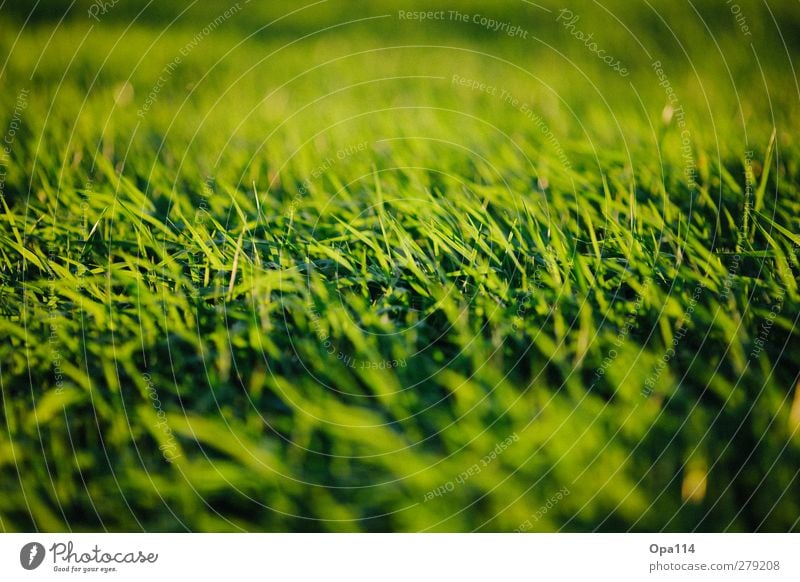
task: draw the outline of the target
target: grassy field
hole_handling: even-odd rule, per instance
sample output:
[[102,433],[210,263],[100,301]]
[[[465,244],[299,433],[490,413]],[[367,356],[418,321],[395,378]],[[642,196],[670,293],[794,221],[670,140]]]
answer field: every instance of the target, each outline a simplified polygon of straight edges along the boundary
[[800,15],[797,2],[678,2],[662,8],[646,2],[397,2],[237,3],[49,2],[34,9],[21,0],[0,3],[0,194],[0,531],[800,531],[800,295],[798,289],[800,223],[797,61]]

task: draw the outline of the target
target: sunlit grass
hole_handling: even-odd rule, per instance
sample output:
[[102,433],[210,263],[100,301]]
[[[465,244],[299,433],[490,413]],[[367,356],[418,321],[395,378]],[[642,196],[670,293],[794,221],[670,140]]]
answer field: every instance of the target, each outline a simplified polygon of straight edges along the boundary
[[[613,79],[579,46],[566,49],[603,85],[592,87],[551,52],[529,54],[510,41],[483,44],[455,36],[459,48],[401,47],[369,33],[312,39],[289,49],[271,37],[241,40],[234,30],[221,30],[186,56],[145,112],[141,110],[157,79],[197,29],[189,21],[147,49],[160,31],[152,27],[98,26],[77,53],[84,25],[70,23],[50,40],[42,29],[22,36],[8,70],[2,111],[11,111],[19,88],[31,91],[11,155],[0,214],[0,359],[4,415],[0,423],[0,523],[5,530],[399,530],[515,530],[564,486],[571,492],[533,529],[796,529],[798,440],[791,406],[797,390],[798,148],[789,128],[797,116],[779,106],[791,81],[770,76],[779,113],[771,119],[759,101],[740,94],[747,117],[747,142],[725,75],[703,75],[702,88],[675,64],[672,81],[689,116],[696,183],[687,182],[677,119],[664,112],[666,96],[644,60],[629,80]],[[425,495],[469,470],[511,434],[520,439],[452,491],[428,501]],[[453,74],[490,82],[518,101],[453,84]],[[741,471],[743,450],[758,457]],[[726,112],[708,112],[706,98]],[[522,103],[543,120],[537,126]]]

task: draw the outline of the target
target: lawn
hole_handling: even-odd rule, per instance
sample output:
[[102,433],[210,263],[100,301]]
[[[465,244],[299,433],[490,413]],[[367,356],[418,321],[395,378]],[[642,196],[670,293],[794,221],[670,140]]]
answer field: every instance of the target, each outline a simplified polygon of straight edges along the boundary
[[0,395],[0,531],[800,531],[800,293],[800,151],[796,65],[800,51],[800,13],[795,2],[572,2],[382,0],[366,6],[349,2],[101,2],[53,0],[40,7],[14,0],[0,4]]

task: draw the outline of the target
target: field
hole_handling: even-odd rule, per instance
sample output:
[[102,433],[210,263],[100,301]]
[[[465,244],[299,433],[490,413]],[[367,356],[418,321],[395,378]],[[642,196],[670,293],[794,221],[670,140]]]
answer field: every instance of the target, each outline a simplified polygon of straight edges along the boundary
[[0,3],[0,338],[0,531],[800,531],[800,293],[800,144],[798,134],[800,12],[796,2],[573,2],[476,1],[286,2],[47,2],[45,7],[16,0]]

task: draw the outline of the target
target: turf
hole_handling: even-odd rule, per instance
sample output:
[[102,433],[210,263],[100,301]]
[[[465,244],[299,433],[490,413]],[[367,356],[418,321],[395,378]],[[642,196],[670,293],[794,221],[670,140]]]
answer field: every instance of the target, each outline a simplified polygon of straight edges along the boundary
[[628,67],[628,77],[614,71],[557,19],[561,5],[469,2],[447,7],[523,26],[529,38],[505,35],[474,23],[400,21],[397,10],[419,9],[421,2],[381,2],[360,10],[346,3],[251,5],[206,4],[181,10],[119,3],[95,23],[81,4],[59,22],[67,3],[34,10],[14,1],[0,9],[1,107],[6,139],[0,239],[0,530],[284,531],[797,531],[800,527],[798,347],[800,211],[796,62],[798,18],[792,2],[748,6],[749,39],[728,10],[708,2],[673,6],[573,3],[578,26]]

